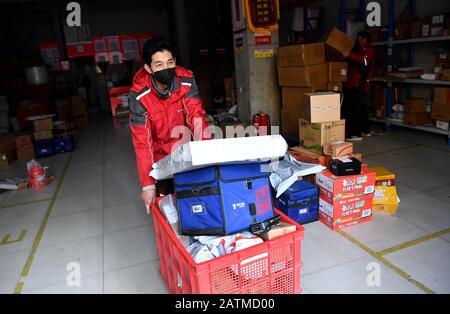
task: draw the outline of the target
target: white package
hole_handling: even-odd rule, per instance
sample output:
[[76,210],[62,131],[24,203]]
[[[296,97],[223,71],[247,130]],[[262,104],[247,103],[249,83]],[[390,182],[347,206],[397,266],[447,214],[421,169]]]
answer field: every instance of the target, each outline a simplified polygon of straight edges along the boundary
[[171,194],[169,194],[160,199],[158,206],[161,209],[169,223],[170,224],[176,224],[178,221],[178,214],[176,202],[176,198]]
[[174,174],[213,165],[229,163],[261,162],[282,157],[287,151],[288,146],[282,135],[269,135],[267,136],[260,136],[233,138],[218,139],[201,141],[192,141],[179,146],[174,152],[153,164],[153,169],[149,174],[157,180],[172,178]]

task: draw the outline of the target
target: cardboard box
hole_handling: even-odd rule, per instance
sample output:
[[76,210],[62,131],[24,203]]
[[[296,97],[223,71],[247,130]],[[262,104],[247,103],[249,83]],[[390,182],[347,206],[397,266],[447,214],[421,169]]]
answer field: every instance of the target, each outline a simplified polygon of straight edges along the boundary
[[321,195],[324,194],[323,198],[330,203],[334,203],[335,200],[354,197],[366,194],[370,194],[374,192],[375,181],[376,173],[369,171],[366,167],[362,167],[361,174],[355,175],[337,177],[330,170],[326,170],[316,175],[316,183],[321,189]]
[[352,218],[366,217],[372,215],[373,199],[373,194],[368,195],[364,195],[352,198],[346,198],[338,200],[332,203],[327,202],[326,200],[321,197],[319,199],[319,211],[324,213],[329,216],[334,220]]
[[405,112],[404,114],[403,123],[409,125],[414,125],[412,126],[431,124],[432,122],[430,117],[430,113],[426,112]]
[[51,130],[47,130],[47,131],[34,132],[33,135],[34,139],[37,141],[41,140],[52,139],[53,137],[53,132]]
[[300,142],[305,148],[312,149],[322,153],[322,147],[327,143],[334,141],[345,141],[345,120],[336,121],[332,122],[316,123],[312,123],[312,124],[305,120],[301,119],[299,122],[300,124],[299,128]]
[[446,122],[450,121],[450,104],[444,105],[446,104],[434,103],[433,103],[432,107],[432,111],[431,115],[432,119],[433,119]]
[[296,112],[298,111],[293,112],[282,109],[281,112],[281,133],[298,137],[299,135],[299,120],[303,118],[304,114],[301,112]]
[[278,78],[280,86],[303,87],[317,86],[328,83],[327,68],[325,63],[321,64],[302,67],[278,67]]
[[277,53],[277,65],[281,67],[301,67],[311,65],[320,64],[325,62],[325,49],[323,43],[312,43],[314,44],[291,45],[278,48]]
[[307,149],[301,146],[296,146],[298,147],[291,147],[288,151],[296,160],[307,163],[318,164],[327,167],[327,158],[323,154],[316,151]]
[[288,112],[297,113],[296,115],[304,119],[304,112],[305,94],[315,92],[319,90],[329,90],[326,84],[321,85],[312,87],[282,87],[282,109]]
[[321,222],[332,230],[339,230],[348,227],[360,224],[361,223],[368,222],[372,220],[372,215],[371,215],[367,217],[358,217],[343,219],[334,220],[329,216],[328,216],[322,212],[319,211],[319,221]]
[[0,166],[7,166],[14,162],[17,159],[15,150],[9,150],[11,151],[0,152]]
[[33,128],[34,132],[38,132],[52,130],[53,128],[53,122],[52,118],[47,118],[43,119],[33,120]]
[[17,149],[17,158],[20,160],[30,160],[35,158],[36,157],[35,154],[34,146],[31,144],[20,147],[22,148]]
[[32,138],[31,134],[16,134],[15,137],[16,148],[19,149],[25,146],[32,145]]
[[351,39],[348,35],[336,28],[333,28],[326,40],[325,44],[332,49],[338,52],[342,55],[343,52],[352,50],[354,46],[354,40]]
[[233,77],[229,77],[231,78],[226,78],[224,79],[224,83],[225,91],[232,89],[236,89],[236,85],[235,78]]
[[325,155],[329,155],[333,157],[333,158],[344,157],[350,156],[353,152],[353,143],[351,143],[340,141],[333,141],[335,142],[328,143],[323,146],[323,151]]
[[416,113],[421,112],[426,112],[426,106],[427,100],[423,98],[406,98],[404,104],[405,112],[412,112]]
[[80,116],[75,118],[75,125],[77,129],[84,129],[88,128],[89,125],[88,118],[87,116]]
[[434,103],[445,104],[449,104],[450,106],[450,88],[435,88],[434,91]]
[[342,82],[347,81],[347,73],[348,69],[347,62],[329,62],[327,63],[328,71],[328,81],[331,82]]
[[0,135],[0,152],[14,151],[16,148],[16,144],[15,139],[13,134],[2,134],[4,135]]
[[336,121],[340,120],[340,94],[333,92],[322,92],[318,93],[311,93],[305,94],[305,119],[312,123],[318,123]]
[[342,87],[342,82],[332,82],[328,83],[328,90],[336,92],[342,92],[343,88]]
[[383,167],[369,167],[368,170],[376,173],[376,178],[375,185],[378,186],[382,186],[380,185],[387,186],[394,186],[395,184],[395,174],[391,172]]
[[264,241],[270,240],[296,231],[296,226],[285,222],[281,222],[277,225],[273,226],[271,230],[268,232],[266,232],[259,234],[259,238],[260,236]]
[[397,209],[398,205],[398,198],[395,186],[376,186],[375,189],[373,203],[373,212],[380,212],[395,213]]
[[88,114],[86,104],[81,96],[71,96],[70,99],[74,116],[84,116]]

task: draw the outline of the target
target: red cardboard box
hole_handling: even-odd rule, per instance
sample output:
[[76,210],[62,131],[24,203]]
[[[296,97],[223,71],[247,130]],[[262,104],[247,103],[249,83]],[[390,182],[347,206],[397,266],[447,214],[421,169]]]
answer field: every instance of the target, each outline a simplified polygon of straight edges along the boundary
[[341,220],[334,220],[329,216],[328,216],[322,212],[319,211],[319,221],[326,225],[328,227],[332,230],[337,230],[356,225],[362,223],[367,222],[372,220],[372,215],[367,217],[347,218],[349,219]]
[[350,197],[353,197],[365,194],[369,194],[374,192],[375,180],[376,176],[375,172],[370,172],[367,167],[363,167],[360,175],[343,176],[339,177],[334,175],[328,170],[322,172],[316,175],[316,184],[320,187],[331,193],[333,200]]
[[321,196],[319,200],[319,211],[320,211],[333,218],[333,220],[344,219],[352,217],[366,217],[372,214],[373,201],[373,194],[368,195],[364,195],[351,198],[345,198],[337,200],[333,202],[329,202],[327,198],[325,193],[321,189]]

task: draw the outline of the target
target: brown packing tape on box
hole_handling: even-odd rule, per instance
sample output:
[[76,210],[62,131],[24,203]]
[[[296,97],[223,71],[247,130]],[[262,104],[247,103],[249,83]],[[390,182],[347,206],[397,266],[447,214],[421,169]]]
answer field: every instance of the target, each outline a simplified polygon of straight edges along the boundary
[[277,65],[281,67],[304,66],[320,64],[325,62],[325,51],[323,43],[312,43],[314,44],[291,45],[278,48],[277,53]]
[[325,63],[321,64],[302,67],[278,67],[278,77],[280,86],[303,87],[307,87],[320,85],[329,83],[328,82],[327,67]]

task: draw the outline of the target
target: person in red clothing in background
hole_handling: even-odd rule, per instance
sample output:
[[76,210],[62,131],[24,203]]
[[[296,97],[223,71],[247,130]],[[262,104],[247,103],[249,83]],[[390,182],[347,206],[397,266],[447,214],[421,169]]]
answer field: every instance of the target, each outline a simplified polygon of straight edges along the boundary
[[210,134],[205,131],[207,124],[205,117],[205,113],[194,77],[191,71],[176,65],[176,61],[173,52],[173,47],[167,40],[161,37],[157,37],[147,41],[143,48],[143,54],[144,66],[135,74],[130,93],[130,126],[136,158],[138,172],[142,189],[141,197],[145,204],[149,215],[149,205],[154,202],[157,195],[165,195],[173,192],[173,179],[157,181],[149,175],[153,164],[168,155],[178,146],[191,140],[192,136],[195,140],[210,139]]
[[349,140],[362,140],[364,136],[370,136],[369,123],[369,114],[368,105],[366,99],[370,89],[370,80],[374,69],[375,53],[373,48],[369,47],[370,43],[370,35],[367,31],[363,31],[358,34],[353,50],[343,53],[344,57],[348,59],[348,71],[347,80],[344,84],[344,97],[342,111],[343,116],[346,120],[346,138]]

